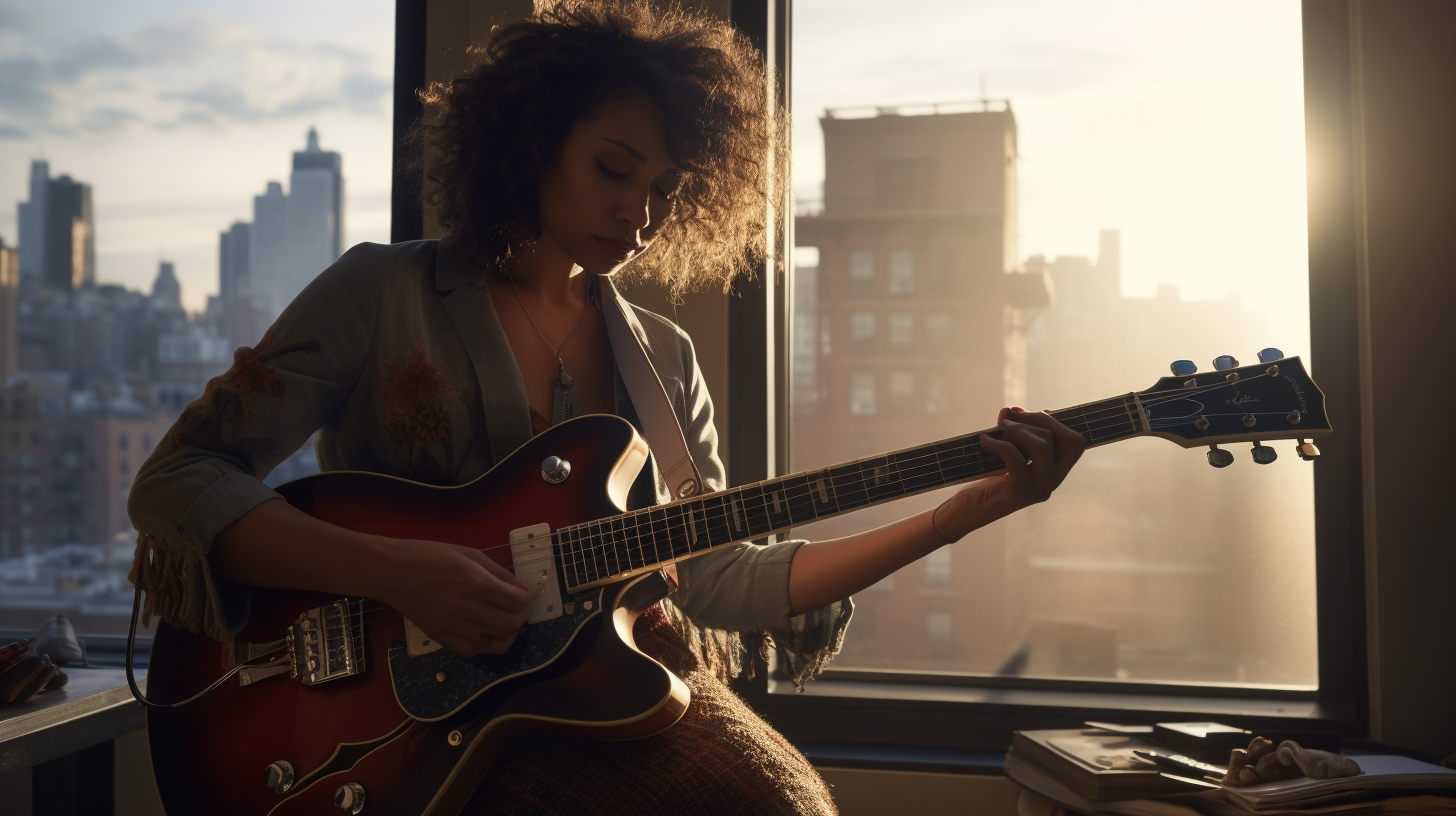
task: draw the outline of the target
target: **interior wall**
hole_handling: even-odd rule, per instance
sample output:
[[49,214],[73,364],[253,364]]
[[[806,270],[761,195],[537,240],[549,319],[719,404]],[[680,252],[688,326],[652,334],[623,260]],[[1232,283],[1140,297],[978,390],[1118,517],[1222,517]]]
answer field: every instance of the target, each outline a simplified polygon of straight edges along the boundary
[[1354,171],[1359,198],[1355,234],[1363,396],[1364,517],[1368,608],[1371,733],[1377,740],[1445,755],[1456,751],[1456,555],[1449,509],[1454,487],[1440,411],[1456,402],[1456,383],[1446,370],[1453,343],[1456,291],[1456,109],[1450,102],[1456,82],[1456,49],[1451,48],[1451,32],[1456,30],[1456,5],[1442,0],[1349,0]]

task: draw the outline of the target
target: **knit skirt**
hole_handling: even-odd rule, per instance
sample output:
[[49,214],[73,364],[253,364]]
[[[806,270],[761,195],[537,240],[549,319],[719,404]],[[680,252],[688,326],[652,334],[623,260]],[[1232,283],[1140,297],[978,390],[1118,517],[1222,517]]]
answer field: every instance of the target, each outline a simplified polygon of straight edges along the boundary
[[687,814],[785,814],[827,816],[837,813],[828,788],[805,758],[752,710],[714,672],[697,659],[658,606],[652,606],[638,621],[633,633],[639,648],[682,678],[692,693],[691,703],[680,721],[663,733],[634,741],[600,741],[541,734],[523,737],[511,743],[493,765],[463,813],[467,816],[530,814],[534,816],[582,816],[592,814],[682,815]]

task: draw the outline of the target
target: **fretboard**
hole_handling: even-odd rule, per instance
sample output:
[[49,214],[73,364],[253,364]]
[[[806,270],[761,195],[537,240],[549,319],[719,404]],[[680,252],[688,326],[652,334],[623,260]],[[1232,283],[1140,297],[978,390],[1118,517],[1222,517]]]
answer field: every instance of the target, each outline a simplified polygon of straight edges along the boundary
[[[761,538],[807,523],[970,480],[1003,468],[1001,460],[981,447],[979,436],[991,429],[826,468],[776,478],[557,530],[557,553],[569,591],[633,575],[736,542]],[[1145,429],[1135,396],[1131,394],[1051,413],[1057,419],[1082,435],[1090,447],[1138,435]]]

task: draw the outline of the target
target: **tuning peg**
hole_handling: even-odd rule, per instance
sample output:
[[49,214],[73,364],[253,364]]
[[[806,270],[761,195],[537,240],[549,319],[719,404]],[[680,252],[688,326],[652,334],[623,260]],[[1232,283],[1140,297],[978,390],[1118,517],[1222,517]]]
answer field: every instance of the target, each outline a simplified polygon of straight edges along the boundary
[[1232,453],[1228,451],[1220,449],[1217,445],[1211,445],[1209,450],[1206,455],[1210,465],[1216,468],[1223,468],[1229,466],[1234,461],[1234,457]]
[[1306,440],[1299,440],[1295,449],[1302,460],[1311,461],[1320,456],[1320,452],[1313,442]]
[[1277,458],[1277,453],[1274,448],[1260,444],[1259,442],[1254,442],[1251,453],[1253,460],[1258,464],[1264,465],[1274,462]]
[[1239,367],[1239,361],[1231,355],[1223,355],[1214,359],[1213,364],[1215,369],[1219,371],[1224,371]]
[[1193,361],[1187,360],[1176,360],[1170,364],[1170,369],[1174,376],[1182,377],[1189,376],[1197,372],[1197,366]]
[[1271,347],[1258,351],[1258,358],[1261,363],[1268,363],[1280,360],[1284,357],[1283,352],[1276,348]]

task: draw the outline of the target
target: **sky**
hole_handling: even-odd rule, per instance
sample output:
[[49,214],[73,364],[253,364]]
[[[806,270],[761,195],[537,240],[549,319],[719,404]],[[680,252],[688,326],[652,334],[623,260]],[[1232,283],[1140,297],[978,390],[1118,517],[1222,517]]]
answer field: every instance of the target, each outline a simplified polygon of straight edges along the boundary
[[[794,22],[795,187],[802,197],[818,198],[823,171],[818,119],[824,108],[956,101],[988,97],[1010,99],[1019,124],[1020,254],[1095,256],[1099,228],[1122,230],[1125,295],[1151,295],[1159,282],[1176,284],[1187,299],[1218,298],[1235,291],[1248,304],[1304,315],[1307,302],[1301,60],[1298,0],[1216,0],[1081,2],[964,0],[895,4],[892,18],[883,0],[795,0]],[[393,4],[384,0],[223,3],[212,0],[148,0],[122,4],[88,0],[0,1],[0,239],[16,242],[16,202],[23,200],[30,159],[44,157],[60,172],[93,184],[97,223],[98,280],[149,288],[160,259],[175,261],[186,305],[197,311],[217,289],[217,235],[234,221],[251,219],[251,201],[272,180],[287,182],[291,152],[302,148],[308,127],[317,126],[323,147],[344,154],[346,243],[388,240]]]
[[25,199],[30,160],[49,159],[52,175],[68,174],[92,185],[96,224],[97,280],[149,290],[160,259],[175,261],[186,307],[198,311],[217,290],[218,235],[236,220],[252,220],[252,200],[272,179],[287,184],[292,151],[303,149],[308,128],[316,125],[323,149],[342,152],[345,181],[345,242],[388,241],[394,3],[382,0],[223,3],[212,0],[172,0],[120,3],[91,0],[47,0],[46,4],[0,0],[0,234],[10,246],[17,242],[16,202]]
[[1247,305],[1299,313],[1290,336],[1303,337],[1307,306],[1307,242],[1300,9],[1297,0],[1159,0],[1104,2],[1035,0],[896,3],[894,17],[883,14],[886,3],[867,0],[795,0],[793,66],[795,188],[800,197],[819,198],[823,158],[819,119],[825,108],[963,101],[986,97],[1010,100],[1019,128],[1020,255],[1096,255],[1099,228],[1122,230],[1123,293],[1130,296],[1152,295],[1160,282],[1178,285],[1185,299],[1221,298],[1233,290]]

